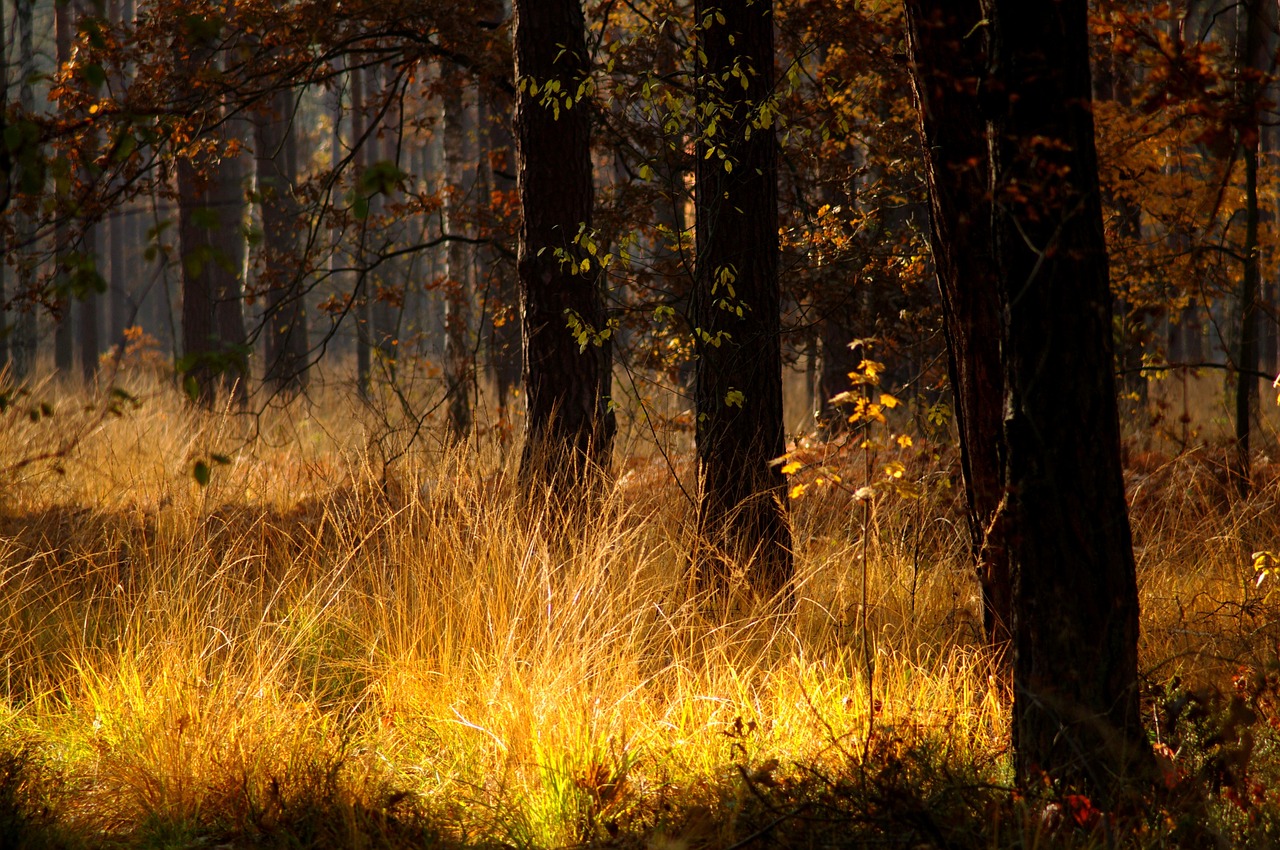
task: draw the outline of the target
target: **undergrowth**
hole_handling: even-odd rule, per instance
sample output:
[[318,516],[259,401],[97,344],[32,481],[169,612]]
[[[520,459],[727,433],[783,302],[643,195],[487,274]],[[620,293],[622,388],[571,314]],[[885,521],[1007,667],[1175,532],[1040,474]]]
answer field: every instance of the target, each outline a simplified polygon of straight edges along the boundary
[[[1275,599],[1251,556],[1277,540],[1274,482],[1243,505],[1227,497],[1208,450],[1169,459],[1148,455],[1129,472],[1144,614],[1142,654],[1149,728],[1163,770],[1161,787],[1127,809],[1100,813],[1087,800],[1052,793],[1020,795],[1011,789],[1007,685],[982,649],[952,451],[922,438],[892,451],[909,487],[868,492],[850,484],[867,465],[854,447],[825,447],[824,469],[846,469],[840,486],[814,487],[794,504],[798,607],[786,616],[745,600],[729,617],[704,611],[685,580],[691,513],[688,457],[621,452],[613,492],[573,513],[519,494],[509,453],[497,442],[443,449],[427,440],[397,444],[399,431],[338,396],[257,416],[194,413],[166,389],[152,389],[119,416],[69,401],[59,424],[13,409],[0,440],[0,621],[0,845],[27,847],[644,847],[679,849],[764,847],[1268,847],[1280,842]],[[201,461],[212,471],[205,487],[191,473]],[[68,451],[56,435],[79,434]]]

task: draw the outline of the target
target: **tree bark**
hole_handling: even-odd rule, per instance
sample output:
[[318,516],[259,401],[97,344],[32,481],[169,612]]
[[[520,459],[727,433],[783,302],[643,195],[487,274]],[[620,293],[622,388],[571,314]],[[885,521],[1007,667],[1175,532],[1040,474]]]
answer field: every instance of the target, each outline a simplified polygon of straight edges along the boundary
[[[365,268],[364,242],[366,238],[365,225],[361,221],[353,265],[357,268],[357,279],[353,290],[354,310],[356,322],[356,349],[357,385],[360,398],[367,400],[371,398],[372,364],[372,314],[371,295],[372,283]],[[369,70],[357,67],[349,71],[352,98],[351,105],[352,140],[356,190],[361,193],[360,178],[370,162],[368,141],[365,137],[369,126],[369,119],[365,112]]]
[[[38,338],[36,305],[34,297],[35,281],[35,270],[29,256],[21,256],[17,263],[17,284],[21,310],[16,317],[12,351],[15,381],[20,381],[30,376],[35,368]],[[18,101],[21,114],[30,115],[36,110],[32,83],[35,73],[35,56],[33,44],[33,0],[16,0],[15,9],[19,63]],[[15,213],[15,234],[20,245],[28,252],[35,238],[35,228],[31,216],[18,209]]]
[[1244,258],[1239,295],[1241,321],[1236,361],[1235,423],[1236,458],[1232,474],[1238,495],[1247,499],[1251,489],[1251,431],[1258,404],[1259,341],[1261,284],[1261,263],[1259,239],[1260,214],[1258,176],[1262,129],[1260,115],[1263,105],[1259,100],[1262,94],[1261,81],[1275,72],[1274,46],[1277,26],[1277,3],[1273,0],[1250,0],[1239,13],[1245,15],[1243,38],[1239,42],[1238,64],[1244,78],[1239,91],[1241,102],[1238,142],[1243,156],[1246,174],[1245,199],[1245,237],[1242,253]]
[[[505,439],[511,419],[509,408],[510,401],[521,380],[521,349],[518,288],[515,269],[509,257],[495,246],[483,247],[481,265],[484,275],[481,308],[486,335],[486,360],[494,380],[500,436]],[[505,95],[482,86],[480,90],[479,117],[483,142],[481,169],[484,203],[490,204],[494,193],[503,196],[515,191],[515,143],[513,135],[513,101]],[[497,232],[491,224],[488,231],[496,238]]]
[[194,380],[193,399],[206,406],[212,406],[216,395],[215,382],[218,372],[214,361],[221,348],[214,311],[216,301],[214,295],[212,230],[215,224],[208,219],[216,213],[209,208],[207,187],[197,165],[183,156],[177,163],[176,171],[179,200],[178,235],[182,305],[181,317],[182,337],[182,361],[184,380]]
[[[453,241],[446,247],[444,368],[448,398],[448,430],[453,440],[462,441],[469,437],[472,425],[470,400],[474,384],[474,366],[471,309],[472,295],[469,276],[472,250],[465,242]],[[445,234],[464,236],[465,225],[461,212],[464,200],[474,185],[474,173],[466,156],[466,107],[463,97],[464,78],[457,68],[447,64],[442,67],[443,138],[446,187],[443,215]]]
[[694,561],[696,584],[718,594],[728,589],[734,569],[744,571],[748,585],[762,597],[771,598],[788,588],[794,574],[784,478],[775,460],[785,452],[782,394],[776,139],[772,120],[774,67],[772,3],[767,0],[699,0],[695,5],[700,59],[697,80],[698,115],[704,116],[697,144],[695,285],[691,305],[697,359],[695,383],[697,453],[700,483],[698,527],[702,543]]
[[583,12],[579,0],[514,0],[515,73],[518,84],[515,113],[517,180],[522,211],[517,260],[520,291],[526,412],[520,479],[526,489],[537,494],[549,487],[564,495],[589,482],[609,465],[615,424],[610,405],[609,343],[601,290],[601,266],[590,248],[594,194],[590,150],[590,81]]
[[[81,375],[87,383],[92,383],[97,373],[100,353],[99,315],[99,300],[97,291],[88,290],[82,296],[76,306]],[[98,235],[100,229],[95,222],[86,225],[81,242],[81,250],[86,262],[97,264],[99,243]]]
[[[245,253],[243,224],[244,206],[244,168],[238,157],[224,156],[194,158],[180,153],[176,168],[179,201],[178,228],[182,300],[182,365],[186,379],[195,380],[194,398],[207,407],[214,402],[218,382],[226,383],[239,403],[244,401],[246,390],[247,354],[241,292],[241,277]],[[202,63],[220,61],[213,48],[203,44],[187,46],[188,58],[179,60],[193,70]],[[215,124],[220,117],[221,108],[214,105],[210,118]],[[226,127],[219,131],[219,141],[226,142]]]
[[265,382],[274,391],[288,394],[302,391],[307,385],[307,329],[304,300],[305,288],[298,243],[301,212],[295,196],[297,173],[296,133],[294,127],[294,92],[286,89],[274,94],[266,108],[254,116],[255,163],[258,199],[261,205],[263,236],[258,262],[258,283],[265,291]]
[[1003,446],[1003,380],[1000,361],[1000,311],[992,246],[989,154],[985,123],[979,107],[978,90],[985,71],[985,33],[980,25],[983,12],[978,1],[906,0],[906,12],[913,87],[919,109],[925,169],[931,207],[931,244],[939,285],[965,487],[970,547],[982,591],[984,632],[990,645],[1003,655],[1010,641],[1012,618],[1012,585],[999,508],[1004,493]]
[[[249,349],[244,312],[244,276],[247,247],[244,225],[247,208],[245,185],[248,175],[248,167],[244,157],[223,155],[215,167],[209,201],[219,217],[220,226],[210,235],[215,251],[214,285],[215,317],[220,344],[227,355],[222,367],[236,404],[243,404],[247,401],[249,375],[248,362]],[[227,135],[235,135],[240,122],[231,118],[225,125]]]
[[1112,308],[1094,140],[1085,0],[985,0],[992,41],[987,95],[990,99],[995,260],[1004,321],[1003,346],[1008,548],[1013,579],[1014,738],[1016,773],[1024,786],[1035,787],[1044,774],[1067,787],[1080,787],[1104,805],[1113,801],[1127,782],[1142,777],[1152,756],[1140,723],[1137,678],[1138,595],[1122,473],[1113,363]]
[[[54,240],[54,256],[56,300],[55,307],[54,357],[55,371],[64,376],[70,375],[74,366],[74,339],[69,267],[71,247],[71,230],[67,222],[61,220],[55,225]],[[57,64],[61,66],[70,60],[71,45],[74,27],[74,10],[69,2],[55,5],[55,47]]]

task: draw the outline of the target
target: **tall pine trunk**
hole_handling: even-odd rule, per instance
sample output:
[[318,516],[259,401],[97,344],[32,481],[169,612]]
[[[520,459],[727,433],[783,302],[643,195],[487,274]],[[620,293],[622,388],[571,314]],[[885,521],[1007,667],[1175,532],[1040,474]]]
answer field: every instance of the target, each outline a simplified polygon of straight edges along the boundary
[[[462,241],[450,241],[446,249],[444,369],[448,399],[448,421],[450,436],[459,441],[469,438],[472,424],[471,403],[474,381],[470,272],[472,248]],[[461,209],[474,184],[471,161],[466,155],[467,126],[462,74],[453,65],[444,65],[442,71],[443,137],[446,188],[443,214],[445,233],[454,236],[465,236]]]
[[304,300],[305,288],[298,242],[301,213],[295,194],[297,175],[296,132],[294,126],[294,93],[286,89],[275,93],[263,110],[254,116],[254,136],[257,195],[260,204],[263,236],[258,261],[258,283],[265,291],[265,382],[275,392],[291,393],[300,391],[306,387],[308,342]]
[[609,342],[601,291],[601,267],[592,247],[593,180],[590,152],[590,79],[583,12],[579,0],[514,0],[515,73],[518,87],[515,114],[517,179],[522,212],[518,250],[526,414],[520,478],[525,489],[538,493],[550,486],[563,496],[589,481],[609,463],[615,426],[610,404]]
[[970,548],[982,589],[984,630],[989,643],[1003,654],[1010,638],[1012,618],[1012,585],[998,510],[1004,493],[1001,447],[1003,439],[1003,386],[999,344],[1001,315],[992,247],[989,157],[985,123],[978,107],[978,88],[985,72],[980,0],[907,0],[906,9],[913,86],[919,110],[925,169],[931,207],[931,245],[939,286],[965,487]]
[[784,478],[775,460],[785,452],[781,371],[781,340],[776,142],[772,119],[774,66],[772,3],[767,0],[699,0],[695,5],[700,58],[697,81],[698,114],[702,116],[696,159],[696,277],[691,309],[697,357],[695,385],[697,455],[700,485],[698,512],[699,548],[693,565],[699,587],[719,594],[728,589],[734,570],[742,570],[752,590],[769,599],[788,587],[794,575]]
[[1251,432],[1258,405],[1259,342],[1261,285],[1259,170],[1262,129],[1260,112],[1265,108],[1259,101],[1263,94],[1259,79],[1265,79],[1275,71],[1274,47],[1277,24],[1277,3],[1273,0],[1250,0],[1240,11],[1245,17],[1238,62],[1243,80],[1239,90],[1242,120],[1238,130],[1238,142],[1245,166],[1245,238],[1242,252],[1244,260],[1239,293],[1240,327],[1236,361],[1235,424],[1236,456],[1232,471],[1238,493],[1243,499],[1249,495],[1251,488]]
[[[494,379],[500,435],[504,440],[508,430],[505,426],[513,420],[509,408],[521,380],[521,346],[518,310],[519,297],[515,270],[510,254],[494,244],[480,248],[484,285],[479,288],[482,319],[485,334],[487,366]],[[509,96],[482,85],[478,107],[482,148],[481,177],[482,187],[481,200],[487,212],[492,212],[491,200],[496,192],[502,197],[515,191],[515,143],[513,135],[513,102]]]
[[[72,307],[70,292],[70,260],[72,235],[70,225],[61,217],[54,228],[55,304],[54,359],[55,369],[61,376],[70,376],[74,367],[74,337]],[[55,5],[55,45],[57,62],[60,67],[70,60],[75,11],[70,2]]]
[[[239,158],[188,151],[180,153],[175,170],[179,197],[178,232],[182,301],[182,363],[184,379],[195,383],[187,388],[202,405],[212,405],[219,383],[229,387],[238,402],[245,400],[247,376],[246,339],[242,310],[241,281],[245,252],[244,221],[244,168]],[[186,70],[193,75],[202,63],[221,61],[212,46],[202,43],[187,46]],[[232,125],[223,119],[221,107],[214,105],[206,119],[217,129],[217,141],[226,144]]]
[[[358,222],[359,228],[353,260],[357,275],[353,293],[356,333],[357,388],[361,398],[367,400],[371,398],[372,382],[372,282],[367,271],[364,247],[367,238],[366,221]],[[354,151],[353,162],[357,192],[365,191],[360,187],[362,173],[370,163],[370,140],[366,138],[369,128],[369,119],[366,113],[366,94],[369,84],[370,71],[365,68],[353,68],[349,73],[352,96],[351,101],[352,144]]]
[[[16,280],[20,309],[15,321],[12,356],[14,379],[20,381],[30,376],[35,369],[38,337],[36,304],[33,296],[35,287],[35,270],[31,255],[34,251],[35,227],[30,215],[18,209],[15,213],[15,237],[23,253],[18,259]],[[34,0],[15,0],[16,37],[18,48],[18,99],[20,111],[25,115],[33,115],[35,108],[34,92],[32,84],[35,74],[35,66],[33,14]]]
[[1140,722],[1137,675],[1138,595],[1121,464],[1113,353],[1112,306],[1095,148],[1085,0],[986,0],[992,40],[990,76],[995,260],[1004,321],[1003,346],[1008,548],[1013,579],[1014,740],[1017,776],[1025,786],[1036,787],[1042,775],[1083,790],[1105,805],[1146,770],[1151,754]]

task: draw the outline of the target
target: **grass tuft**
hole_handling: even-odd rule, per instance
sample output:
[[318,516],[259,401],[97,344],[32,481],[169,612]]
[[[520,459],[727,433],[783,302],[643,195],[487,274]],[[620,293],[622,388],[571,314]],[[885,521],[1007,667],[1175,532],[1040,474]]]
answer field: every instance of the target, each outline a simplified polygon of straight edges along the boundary
[[[612,492],[576,507],[521,498],[510,461],[494,446],[436,450],[394,445],[386,424],[336,400],[245,418],[194,412],[161,387],[139,390],[140,408],[88,423],[74,448],[53,461],[23,462],[54,437],[23,416],[0,437],[0,466],[10,475],[0,496],[0,833],[21,847],[644,847],[683,850],[832,846],[956,847],[1263,846],[1277,834],[1276,602],[1250,557],[1280,538],[1273,485],[1244,505],[1224,498],[1208,453],[1145,459],[1129,471],[1144,610],[1143,656],[1153,743],[1168,755],[1168,793],[1130,812],[1098,813],[1077,799],[1012,793],[1008,735],[1009,691],[979,645],[976,584],[966,564],[955,462],[948,450],[921,439],[900,454],[912,495],[881,491],[868,507],[837,487],[819,488],[795,503],[797,610],[785,616],[745,605],[731,617],[711,617],[688,591],[686,554],[693,512],[669,470],[688,471],[688,459],[624,458]],[[204,488],[191,477],[194,461],[224,455]],[[866,464],[832,455],[851,482]]]

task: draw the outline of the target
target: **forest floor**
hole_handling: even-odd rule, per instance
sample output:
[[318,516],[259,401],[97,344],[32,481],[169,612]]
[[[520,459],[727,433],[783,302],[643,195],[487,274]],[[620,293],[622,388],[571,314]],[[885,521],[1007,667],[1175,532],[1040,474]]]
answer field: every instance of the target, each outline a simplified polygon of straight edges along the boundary
[[0,847],[90,848],[639,847],[667,850],[815,847],[1280,847],[1280,599],[1271,551],[1280,549],[1277,468],[1262,466],[1253,498],[1233,499],[1212,447],[1170,456],[1131,446],[1128,475],[1143,612],[1141,655],[1146,723],[1164,769],[1163,787],[1110,814],[1074,796],[1012,792],[1007,684],[981,646],[954,450],[925,438],[801,444],[794,515],[798,607],[786,616],[745,600],[728,616],[711,616],[687,588],[689,453],[659,453],[641,438],[621,440],[615,488],[602,502],[574,515],[517,496],[512,458],[490,429],[466,449],[448,449],[410,420],[375,415],[340,394],[255,416],[193,412],[176,393],[155,387],[134,397],[62,397],[45,385],[16,400],[0,420]]

